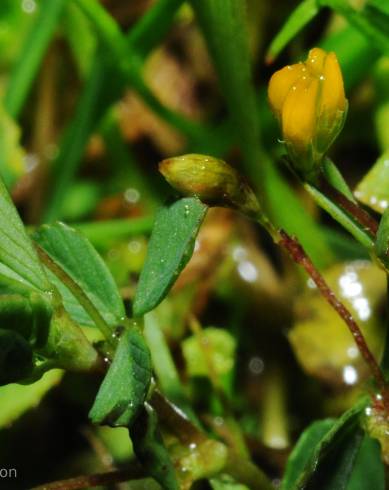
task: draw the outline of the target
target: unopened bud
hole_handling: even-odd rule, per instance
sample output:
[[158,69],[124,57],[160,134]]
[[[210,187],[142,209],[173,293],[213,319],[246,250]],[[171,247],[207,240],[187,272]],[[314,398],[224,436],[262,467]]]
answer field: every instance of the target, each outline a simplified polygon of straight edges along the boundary
[[204,202],[212,206],[232,207],[249,216],[257,217],[260,211],[260,207],[257,199],[253,191],[244,178],[233,168],[222,160],[208,156],[196,154],[188,154],[163,160],[159,166],[159,170],[172,187],[185,196],[195,196]]

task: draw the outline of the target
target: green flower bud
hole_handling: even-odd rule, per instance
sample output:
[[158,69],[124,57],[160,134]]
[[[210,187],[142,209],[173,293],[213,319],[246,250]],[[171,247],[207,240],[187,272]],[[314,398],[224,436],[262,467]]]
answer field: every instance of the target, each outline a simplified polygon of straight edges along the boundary
[[233,168],[222,160],[209,156],[194,154],[188,154],[163,160],[159,166],[159,170],[172,187],[185,196],[196,196],[202,201],[212,206],[218,206],[234,208],[251,217],[258,217],[260,211],[260,207],[257,199],[253,191],[244,178]]

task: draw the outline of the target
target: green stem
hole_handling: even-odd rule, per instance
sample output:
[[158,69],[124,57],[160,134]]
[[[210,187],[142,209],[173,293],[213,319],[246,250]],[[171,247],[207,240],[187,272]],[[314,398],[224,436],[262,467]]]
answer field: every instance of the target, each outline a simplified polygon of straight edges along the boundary
[[[156,411],[161,422],[167,426],[180,440],[183,444],[204,444],[208,439],[206,435],[186,418],[183,413],[170,402],[159,392],[155,390],[151,398],[150,403]],[[235,452],[229,449],[224,467],[220,469],[220,472],[228,474],[238,481],[248,486],[252,490],[274,490],[266,475],[255,465],[247,459],[237,456]]]
[[192,410],[189,404],[168,346],[164,335],[161,330],[156,312],[150,312],[144,316],[144,335],[151,353],[154,368],[163,392],[165,393],[167,397],[184,410],[190,420],[197,424],[199,423],[196,416]]
[[233,477],[236,481],[245,485],[251,490],[274,490],[273,486],[263,471],[256,466],[251,461],[238,457],[230,451],[228,455],[227,464],[223,471]]
[[265,383],[265,389],[262,413],[262,439],[265,445],[271,448],[278,449],[285,449],[290,445],[286,405],[285,382],[281,373],[278,367],[275,366],[270,368],[266,376]]

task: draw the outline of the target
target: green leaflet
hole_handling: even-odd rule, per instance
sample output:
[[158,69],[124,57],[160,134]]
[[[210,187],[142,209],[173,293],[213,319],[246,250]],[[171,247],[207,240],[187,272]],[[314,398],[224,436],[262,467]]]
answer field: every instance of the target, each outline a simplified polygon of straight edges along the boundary
[[94,403],[90,411],[89,416],[93,423],[130,427],[137,416],[144,403],[150,383],[152,370],[150,354],[141,333],[135,325],[127,331],[121,337],[112,362],[99,390]]
[[380,446],[378,441],[365,436],[363,440],[355,462],[354,468],[346,488],[346,490],[363,490],[368,489],[381,490],[385,490],[385,468],[381,456]]
[[196,237],[208,207],[196,198],[184,198],[162,207],[157,213],[149,245],[145,264],[141,273],[133,305],[134,316],[139,317],[156,307],[166,295],[178,276],[189,260],[193,252]]
[[16,284],[23,289],[46,291],[50,290],[50,286],[30,240],[25,231],[24,226],[6,189],[2,180],[0,178],[0,282]]
[[301,435],[290,455],[287,464],[284,476],[281,485],[281,490],[289,490],[295,487],[296,484],[300,475],[308,463],[311,453],[312,448],[318,445],[322,439],[335,424],[335,420],[330,419],[313,422]]
[[307,490],[345,490],[351,475],[362,440],[363,436],[363,431],[359,427],[358,429],[345,435],[342,441],[339,441],[338,446],[324,458],[318,470],[314,473],[305,487],[301,487]]
[[[344,490],[346,486],[352,470],[353,464],[361,443],[363,434],[359,426],[359,417],[369,401],[366,397],[346,412],[320,437],[320,432],[324,430],[324,425],[315,428],[315,433],[303,436],[302,442],[298,443],[296,451],[307,450],[307,438],[315,437],[318,441],[315,446],[311,440],[311,451],[308,457],[300,455],[294,451],[294,457],[299,463],[299,475],[292,473],[293,485],[282,489],[295,490]],[[289,475],[293,472],[289,468]]]
[[[124,306],[116,285],[105,263],[87,239],[77,231],[62,223],[58,223],[51,225],[44,225],[34,234],[34,238],[37,242],[48,254],[73,280],[84,292],[106,322],[111,328],[119,324],[125,315]],[[74,320],[81,324],[88,325],[94,325],[94,323],[73,294],[55,275],[49,272],[50,279],[60,292],[62,296],[65,308]]]
[[47,392],[60,382],[63,375],[63,371],[57,369],[46,372],[40,380],[30,385],[9,384],[5,386],[0,387],[0,404],[1,408],[0,415],[0,428],[8,427],[25,412],[30,409],[36,407]]
[[130,430],[130,433],[133,444],[135,454],[148,473],[161,485],[164,490],[179,490],[179,487],[172,462],[168,451],[165,446],[158,428],[158,420],[157,415],[151,405],[145,404],[145,407],[135,423]]
[[355,196],[363,203],[379,213],[383,213],[389,204],[389,151],[387,151],[381,155],[369,171],[358,184],[355,190]]

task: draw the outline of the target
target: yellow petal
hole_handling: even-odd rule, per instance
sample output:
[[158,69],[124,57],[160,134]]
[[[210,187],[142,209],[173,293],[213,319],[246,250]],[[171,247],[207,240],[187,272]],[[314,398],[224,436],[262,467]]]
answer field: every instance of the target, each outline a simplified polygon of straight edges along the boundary
[[290,144],[296,147],[297,151],[302,151],[311,143],[315,133],[317,101],[319,88],[319,80],[315,78],[302,78],[292,87],[287,96],[284,105],[282,113],[282,122],[283,138]]
[[268,97],[272,110],[280,117],[283,105],[287,95],[292,86],[297,82],[297,80],[303,76],[306,70],[302,62],[297,64],[289,65],[274,73],[270,80],[268,90]]
[[322,88],[320,104],[320,113],[324,113],[336,115],[337,111],[345,111],[346,101],[342,76],[338,61],[334,52],[330,52],[326,57],[322,75]]
[[319,77],[322,75],[323,69],[327,55],[325,51],[320,48],[314,48],[309,51],[309,54],[305,64],[310,73],[314,76]]

